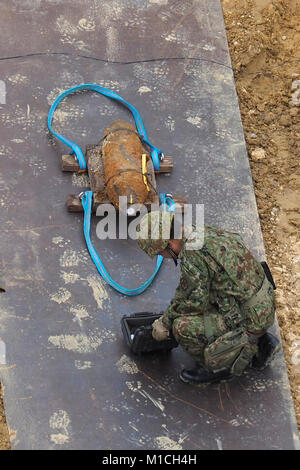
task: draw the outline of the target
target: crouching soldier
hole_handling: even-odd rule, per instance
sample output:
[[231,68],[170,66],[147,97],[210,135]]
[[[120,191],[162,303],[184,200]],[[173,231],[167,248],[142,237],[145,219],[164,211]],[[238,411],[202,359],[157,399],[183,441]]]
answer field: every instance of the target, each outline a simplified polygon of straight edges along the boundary
[[[248,365],[258,369],[264,369],[270,362],[275,353],[279,350],[279,340],[266,331],[275,321],[275,305],[272,278],[266,267],[267,278],[263,267],[245,246],[241,237],[237,234],[206,225],[200,233],[193,228],[187,236],[180,225],[182,236],[174,238],[174,214],[167,212],[153,211],[143,217],[137,229],[139,246],[152,258],[157,255],[161,255],[165,258],[173,258],[175,265],[180,259],[181,277],[174,298],[160,319],[155,321],[153,325],[152,335],[158,341],[165,340],[172,332],[181,347],[196,361],[196,367],[190,370],[183,369],[179,375],[183,382],[196,384],[217,382],[241,375]],[[192,248],[199,237],[204,240],[198,249]],[[163,225],[166,221],[169,229],[166,235]],[[151,238],[151,233],[157,233],[159,237]]]

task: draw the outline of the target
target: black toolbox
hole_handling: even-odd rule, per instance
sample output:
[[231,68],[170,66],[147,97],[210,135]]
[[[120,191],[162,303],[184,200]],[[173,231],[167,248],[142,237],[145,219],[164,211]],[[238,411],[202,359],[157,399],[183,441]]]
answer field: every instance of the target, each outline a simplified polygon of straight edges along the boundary
[[169,338],[163,341],[156,341],[152,336],[152,323],[157,319],[161,317],[162,313],[143,312],[140,312],[123,316],[121,320],[121,326],[124,338],[126,343],[134,354],[140,354],[158,351],[169,351],[179,345],[171,333]]

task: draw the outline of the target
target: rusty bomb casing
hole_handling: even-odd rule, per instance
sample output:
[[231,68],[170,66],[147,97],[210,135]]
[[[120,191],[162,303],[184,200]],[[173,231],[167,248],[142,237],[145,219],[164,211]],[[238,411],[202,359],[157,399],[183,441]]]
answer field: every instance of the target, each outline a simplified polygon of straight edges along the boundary
[[104,167],[104,174],[107,196],[114,206],[119,209],[119,196],[127,196],[128,204],[143,204],[146,200],[149,194],[143,179],[142,170],[142,154],[147,153],[144,148],[135,127],[129,123],[121,120],[117,120],[109,127],[105,129],[103,137],[102,148],[102,155]]

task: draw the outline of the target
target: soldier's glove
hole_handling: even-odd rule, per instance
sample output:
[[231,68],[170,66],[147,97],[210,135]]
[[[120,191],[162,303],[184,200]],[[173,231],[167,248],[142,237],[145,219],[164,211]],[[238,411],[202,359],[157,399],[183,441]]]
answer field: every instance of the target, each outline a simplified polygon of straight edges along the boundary
[[152,334],[153,338],[157,341],[162,341],[166,340],[169,336],[169,330],[163,325],[162,321],[162,317],[160,317],[160,318],[154,321],[152,325]]

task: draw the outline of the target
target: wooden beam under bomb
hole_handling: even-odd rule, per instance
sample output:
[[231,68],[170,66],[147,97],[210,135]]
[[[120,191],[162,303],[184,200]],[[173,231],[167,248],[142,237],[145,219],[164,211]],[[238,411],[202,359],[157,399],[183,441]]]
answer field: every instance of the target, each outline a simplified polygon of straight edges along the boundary
[[[67,172],[76,172],[80,171],[80,167],[79,164],[74,155],[65,154],[67,155],[62,155],[61,166],[62,171]],[[171,156],[165,156],[163,160],[161,161],[160,162],[160,170],[155,172],[156,174],[171,173],[173,169],[173,157]]]
[[[69,212],[83,212],[83,209],[80,197],[79,195],[70,194],[67,197],[66,205]],[[98,207],[102,204],[111,204],[108,198],[103,195],[95,193],[97,194],[94,194],[92,211],[95,213]],[[185,204],[187,203],[187,198],[179,195],[173,195],[172,198],[175,204],[175,212],[182,212]],[[157,195],[154,201],[145,201],[144,205],[146,206],[147,210],[151,210],[151,204],[155,204],[159,205],[159,198]]]

